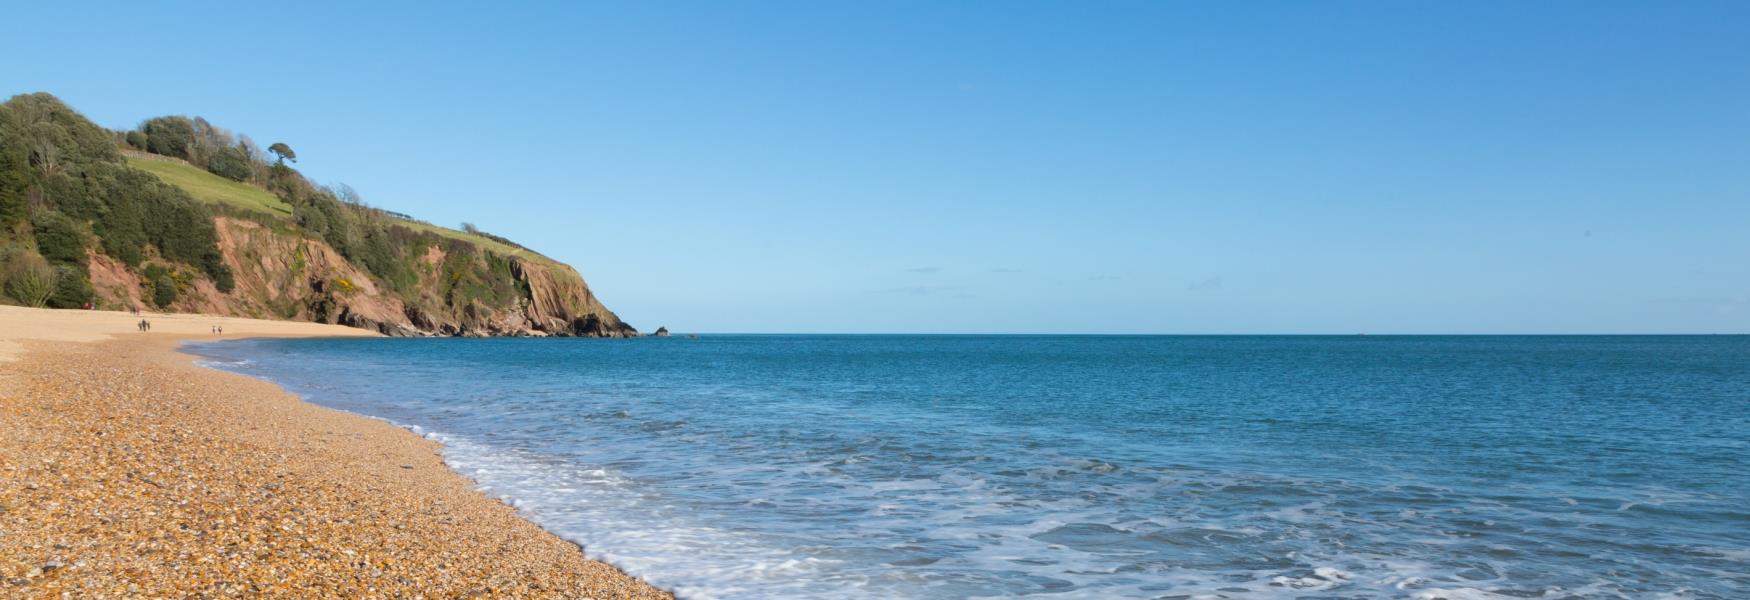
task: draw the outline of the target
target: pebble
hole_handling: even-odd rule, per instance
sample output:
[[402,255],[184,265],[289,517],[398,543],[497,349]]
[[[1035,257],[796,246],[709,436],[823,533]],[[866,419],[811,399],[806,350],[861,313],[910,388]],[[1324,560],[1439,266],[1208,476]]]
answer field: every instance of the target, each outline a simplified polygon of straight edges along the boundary
[[167,336],[82,343],[32,343],[20,360],[0,364],[0,591],[0,597],[70,597],[594,598],[609,599],[673,598],[670,594],[584,556],[579,548],[518,517],[514,509],[473,489],[472,483],[443,466],[435,443],[394,426],[308,404],[268,383],[194,366]]

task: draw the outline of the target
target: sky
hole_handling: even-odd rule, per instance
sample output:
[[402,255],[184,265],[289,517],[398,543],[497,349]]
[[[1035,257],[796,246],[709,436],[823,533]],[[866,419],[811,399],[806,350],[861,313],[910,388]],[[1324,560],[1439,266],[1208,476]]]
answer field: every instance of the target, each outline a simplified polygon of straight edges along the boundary
[[467,221],[576,266],[607,305],[639,329],[709,332],[1146,333],[1750,333],[1750,2],[788,2],[553,4],[63,2],[11,5],[0,44],[0,94],[50,91],[103,126],[129,129],[150,116],[184,113],[298,152],[300,170],[319,183],[349,183],[371,204],[452,226]]

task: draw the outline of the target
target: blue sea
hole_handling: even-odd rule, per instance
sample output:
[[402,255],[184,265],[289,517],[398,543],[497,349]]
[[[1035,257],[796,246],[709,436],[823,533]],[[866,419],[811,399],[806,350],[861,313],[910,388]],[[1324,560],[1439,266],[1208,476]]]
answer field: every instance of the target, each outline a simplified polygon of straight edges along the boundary
[[586,552],[686,598],[1750,598],[1750,336],[1509,337],[849,336],[723,335],[694,339],[364,339],[246,340],[192,346],[213,367],[269,379],[316,403],[390,421],[441,441],[448,464]]

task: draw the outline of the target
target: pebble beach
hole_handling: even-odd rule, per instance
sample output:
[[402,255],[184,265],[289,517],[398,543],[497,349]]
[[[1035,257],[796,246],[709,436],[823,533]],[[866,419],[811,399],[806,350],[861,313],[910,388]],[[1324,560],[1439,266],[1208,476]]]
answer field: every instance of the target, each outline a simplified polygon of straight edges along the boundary
[[223,326],[227,337],[371,335],[361,330],[324,325],[185,315],[146,315],[153,332],[136,332],[137,316],[119,312],[54,311],[0,306],[0,598],[159,598],[278,597],[411,598],[672,598],[670,594],[585,557],[582,549],[521,518],[514,509],[475,490],[475,484],[444,466],[436,443],[384,422],[311,405],[267,382],[199,367],[176,347],[184,341],[216,339],[211,327]]

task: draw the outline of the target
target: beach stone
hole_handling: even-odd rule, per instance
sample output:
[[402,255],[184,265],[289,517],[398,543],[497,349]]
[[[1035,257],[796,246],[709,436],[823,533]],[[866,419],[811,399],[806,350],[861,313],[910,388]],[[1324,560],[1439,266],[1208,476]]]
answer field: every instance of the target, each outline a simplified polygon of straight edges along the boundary
[[477,592],[492,598],[673,598],[669,594],[582,555],[580,548],[538,528],[443,465],[434,442],[388,424],[308,404],[266,382],[194,366],[170,336],[131,337],[103,342],[32,344],[20,358],[0,366],[0,536],[0,597],[150,598],[250,597],[449,598]]

